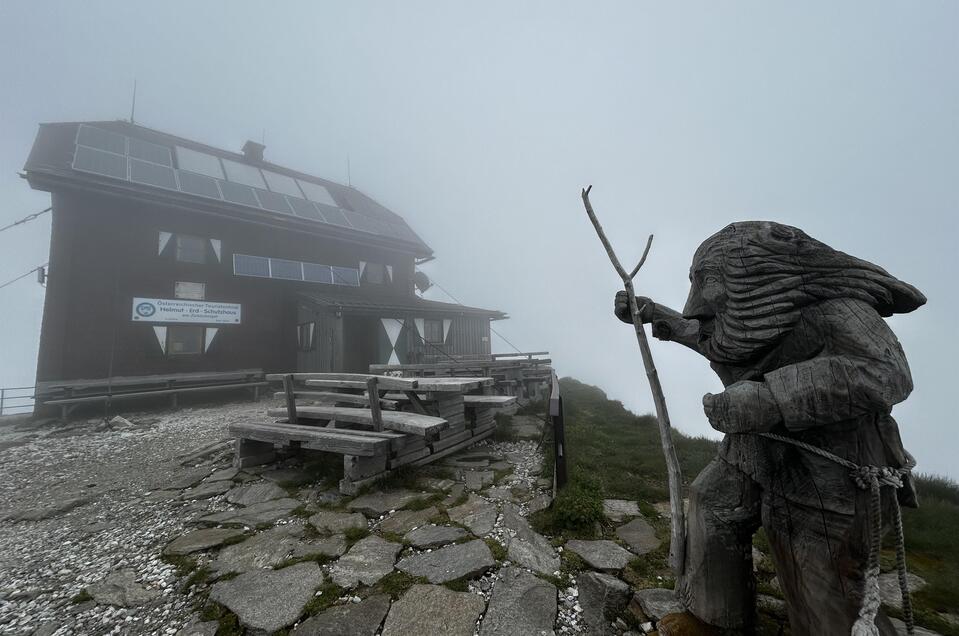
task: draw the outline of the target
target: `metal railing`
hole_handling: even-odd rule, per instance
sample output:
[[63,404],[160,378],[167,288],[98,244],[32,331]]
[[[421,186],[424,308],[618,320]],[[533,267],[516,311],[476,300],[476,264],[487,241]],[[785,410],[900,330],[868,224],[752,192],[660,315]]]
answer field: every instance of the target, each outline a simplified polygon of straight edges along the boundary
[[35,387],[29,386],[27,387],[10,387],[0,388],[0,416],[6,415],[23,414],[32,413],[35,405]]

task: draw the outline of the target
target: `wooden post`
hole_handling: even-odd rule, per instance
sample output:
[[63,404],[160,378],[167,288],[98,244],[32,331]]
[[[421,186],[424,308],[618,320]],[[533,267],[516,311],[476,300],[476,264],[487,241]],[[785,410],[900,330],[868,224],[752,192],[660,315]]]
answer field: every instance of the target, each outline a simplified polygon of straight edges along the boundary
[[288,374],[284,376],[283,380],[288,418],[288,422],[291,424],[298,424],[297,410],[296,407],[294,387],[294,378],[292,374]]
[[667,466],[670,499],[671,519],[670,565],[677,578],[682,575],[684,569],[686,540],[685,515],[682,493],[682,478],[681,469],[671,435],[671,426],[663,392],[649,346],[641,316],[642,308],[638,307],[633,286],[633,280],[645,262],[654,236],[650,235],[641,259],[631,273],[627,273],[621,264],[592,208],[589,197],[592,185],[582,190],[581,196],[588,216],[614,267],[621,278],[629,300],[632,319],[643,362],[656,410],[662,446]]
[[554,495],[567,484],[567,469],[565,449],[565,430],[562,397],[560,393],[558,378],[552,373],[549,402],[549,413],[553,428],[555,465],[554,474]]
[[418,395],[415,391],[405,391],[405,393],[410,400],[411,405],[416,412],[422,415],[428,415],[429,413],[425,405]]
[[383,430],[383,425],[377,377],[373,376],[367,380],[367,392],[374,425],[374,431],[379,432]]

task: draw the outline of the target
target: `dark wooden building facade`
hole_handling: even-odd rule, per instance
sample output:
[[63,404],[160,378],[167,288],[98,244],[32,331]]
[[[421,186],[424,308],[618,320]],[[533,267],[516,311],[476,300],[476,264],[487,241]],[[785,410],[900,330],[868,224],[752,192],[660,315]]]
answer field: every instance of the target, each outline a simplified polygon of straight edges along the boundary
[[119,376],[261,368],[268,372],[295,370],[365,372],[371,363],[404,363],[490,353],[490,321],[506,317],[500,312],[426,300],[416,295],[413,281],[416,263],[432,258],[432,251],[402,218],[355,189],[265,162],[261,145],[248,142],[243,153],[228,152],[124,122],[42,124],[24,170],[31,187],[51,192],[53,215],[48,279],[37,369],[37,382]]

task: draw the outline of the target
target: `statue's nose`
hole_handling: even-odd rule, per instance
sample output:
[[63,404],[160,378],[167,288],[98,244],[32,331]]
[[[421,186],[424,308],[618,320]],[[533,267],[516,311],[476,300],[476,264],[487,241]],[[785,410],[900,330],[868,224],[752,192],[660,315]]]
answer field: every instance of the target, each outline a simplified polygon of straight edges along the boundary
[[694,284],[691,288],[686,303],[682,312],[683,318],[688,319],[700,319],[712,317],[714,313],[704,299],[698,287]]

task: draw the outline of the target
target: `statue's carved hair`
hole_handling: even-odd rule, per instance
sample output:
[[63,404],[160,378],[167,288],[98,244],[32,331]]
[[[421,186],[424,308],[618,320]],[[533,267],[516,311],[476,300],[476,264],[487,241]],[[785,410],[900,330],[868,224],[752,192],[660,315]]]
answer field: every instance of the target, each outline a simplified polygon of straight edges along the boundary
[[791,330],[802,308],[815,303],[838,298],[858,299],[872,306],[882,316],[913,311],[927,302],[925,296],[914,287],[892,276],[879,266],[836,250],[813,238],[797,228],[772,222],[735,222],[709,238],[697,249],[692,269],[706,266],[718,268],[722,273],[727,299],[725,310],[718,316],[712,336],[701,345],[706,356],[716,362],[737,362],[747,360],[778,341]]

